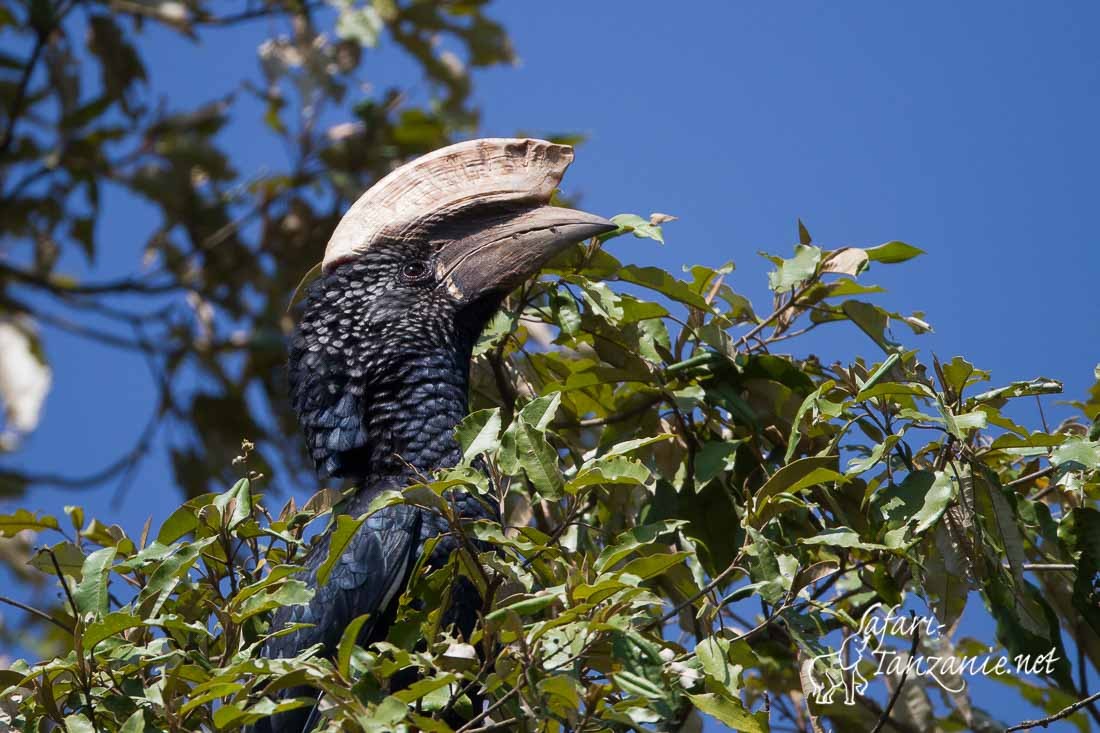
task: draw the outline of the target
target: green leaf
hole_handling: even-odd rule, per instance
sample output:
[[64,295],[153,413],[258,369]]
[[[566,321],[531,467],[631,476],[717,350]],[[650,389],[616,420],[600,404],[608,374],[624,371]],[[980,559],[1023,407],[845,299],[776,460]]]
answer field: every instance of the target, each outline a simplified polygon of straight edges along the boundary
[[730,646],[730,640],[715,636],[710,636],[698,643],[695,648],[695,653],[707,675],[731,695],[735,695],[738,688],[737,680],[740,670],[729,662],[728,657]]
[[617,275],[620,280],[644,287],[662,294],[675,301],[709,312],[711,308],[703,297],[694,291],[688,283],[677,279],[667,272],[659,268],[653,267],[640,267],[631,265],[622,268]]
[[94,614],[97,618],[107,613],[109,598],[109,587],[108,580],[112,564],[117,554],[117,549],[113,547],[105,547],[87,556],[84,562],[82,570],[82,578],[73,593],[74,601],[80,613],[85,614]]
[[188,504],[184,504],[173,511],[161,526],[155,541],[163,545],[169,545],[189,533],[195,530],[198,524],[197,511]]
[[69,516],[71,524],[76,532],[79,533],[83,527],[84,523],[84,511],[82,507],[73,505],[66,505],[64,508],[65,513]]
[[1090,441],[1077,437],[1071,437],[1055,449],[1051,457],[1051,462],[1058,467],[1066,466],[1070,470],[1082,468],[1092,470],[1100,468],[1100,441]]
[[351,673],[350,666],[352,653],[358,641],[360,631],[372,614],[366,613],[357,617],[349,623],[342,634],[338,647],[337,660],[337,669],[345,679],[351,679]]
[[219,509],[219,516],[226,517],[228,509],[232,508],[225,525],[227,529],[231,530],[250,517],[252,512],[250,486],[248,478],[243,478],[238,481],[227,491],[217,496],[212,504]]
[[140,617],[128,612],[120,611],[109,613],[101,619],[91,624],[85,629],[82,640],[85,650],[92,651],[98,643],[126,629],[142,626],[144,622]]
[[253,595],[243,602],[230,614],[235,623],[241,623],[255,615],[286,606],[306,604],[312,599],[314,592],[304,581],[292,579],[284,582],[275,589],[261,594]]
[[187,573],[204,550],[216,541],[217,537],[211,536],[198,541],[180,546],[177,551],[165,558],[150,575],[145,587],[138,596],[139,604],[154,595],[156,599],[149,615],[156,615],[163,604],[182,576]]
[[822,250],[818,247],[800,244],[795,246],[795,258],[781,260],[777,270],[769,274],[769,289],[778,294],[789,292],[806,280],[814,275],[821,260]]
[[570,336],[576,335],[580,330],[582,321],[576,300],[568,293],[564,293],[558,290],[550,292],[550,299],[553,321],[564,333]]
[[601,241],[628,232],[633,233],[635,237],[652,239],[662,244],[664,243],[662,230],[660,225],[634,214],[619,214],[611,217],[611,221],[619,226],[619,230],[600,236]]
[[558,455],[545,439],[545,430],[552,420],[561,402],[562,396],[559,391],[550,395],[534,399],[522,408],[502,436],[498,459],[501,470],[513,476],[522,470],[537,493],[546,498],[560,498],[564,484],[558,465]]
[[96,729],[84,715],[79,714],[75,714],[64,717],[64,729],[69,733],[96,733]]
[[845,477],[837,471],[838,463],[838,456],[812,456],[799,459],[779,469],[755,494],[749,521],[755,527],[761,527],[777,513],[772,500],[781,493],[792,494],[811,486],[838,481],[843,481]]
[[539,692],[548,699],[551,709],[556,715],[567,716],[581,709],[581,698],[576,681],[566,675],[554,675],[540,680],[537,687]]
[[688,523],[683,520],[667,520],[639,526],[625,532],[616,537],[614,543],[604,548],[595,562],[594,568],[598,573],[603,573],[620,561],[644,546],[653,544],[660,538],[673,532],[680,527]]
[[644,580],[660,575],[676,565],[682,564],[684,559],[691,553],[683,552],[665,553],[649,555],[631,560],[621,570],[621,574],[636,576]]
[[888,435],[883,442],[875,444],[868,455],[861,459],[855,458],[851,459],[845,473],[848,476],[853,476],[864,472],[875,466],[900,440],[897,435]]
[[888,354],[896,351],[900,348],[899,344],[888,337],[887,333],[889,326],[889,314],[881,308],[861,301],[849,300],[841,304],[841,311],[862,330],[881,348]]
[[613,632],[611,648],[616,670],[611,676],[614,681],[624,692],[654,700],[664,700],[672,695],[664,681],[662,672],[663,662],[660,657],[660,648],[654,641],[634,631],[624,631]]
[[119,730],[119,733],[142,733],[145,729],[144,713],[140,709],[136,711],[127,719]]
[[797,223],[799,239],[799,243],[803,245],[812,245],[812,238],[808,230],[801,219],[799,217]]
[[804,399],[792,421],[792,428],[784,458],[784,463],[790,463],[798,447],[802,434],[801,424],[807,413],[815,413],[820,409],[819,405],[824,395],[835,387],[835,380],[826,380]]
[[867,398],[862,396],[866,390],[872,388],[881,381],[900,359],[900,355],[896,353],[892,353],[868,376],[867,380],[860,385],[860,391],[856,398],[857,402]]
[[[433,705],[431,695],[435,691],[449,688],[459,679],[457,675],[450,673],[446,673],[438,676],[419,680],[408,686],[394,693],[395,697],[407,705],[420,700],[424,701],[421,706],[424,710],[432,711],[441,709],[446,703],[450,696],[449,692],[441,704]],[[430,730],[420,725],[421,730]],[[450,733],[450,728],[441,729]]]
[[127,93],[134,82],[146,80],[146,73],[140,55],[110,15],[93,15],[89,19],[88,49],[99,59],[101,82],[106,95],[111,98],[122,100],[124,109]]
[[564,591],[564,585],[553,587],[539,593],[496,609],[486,616],[486,620],[493,620],[503,617],[510,611],[520,615],[534,615],[560,599]]
[[44,514],[40,516],[24,509],[17,509],[14,513],[0,516],[0,537],[12,537],[24,530],[42,531],[51,529],[60,531],[60,525],[55,517]]
[[919,470],[909,473],[900,485],[891,485],[880,490],[875,497],[875,503],[886,518],[890,530],[885,535],[885,544],[893,549],[899,549],[921,535],[938,521],[956,494],[956,484],[948,473]]
[[739,700],[721,696],[715,693],[689,694],[687,698],[702,712],[713,717],[733,729],[745,733],[768,733],[769,729],[765,713],[752,714],[747,711]]
[[948,632],[953,631],[964,611],[969,598],[970,586],[967,570],[970,560],[962,554],[966,550],[952,542],[950,532],[943,522],[935,526],[932,540],[926,545],[927,550],[920,569],[922,580],[921,587],[928,598],[938,620],[946,626]]
[[600,458],[607,458],[626,454],[647,446],[674,438],[673,434],[667,433],[625,441],[616,444],[604,453]]
[[740,439],[731,441],[709,441],[700,448],[695,457],[695,471],[694,478],[697,491],[722,473],[733,471],[735,467],[735,460],[738,449],[745,441]]
[[729,491],[719,482],[712,482],[697,493],[679,492],[668,480],[657,480],[653,511],[646,521],[667,520],[685,520],[689,522],[681,528],[682,532],[694,541],[703,567],[712,577],[723,571],[734,559],[741,547],[745,531],[740,522],[731,522],[729,518],[738,516],[739,509]]
[[874,262],[880,262],[886,264],[900,263],[924,254],[923,250],[899,241],[892,241],[866,250],[869,259]]
[[492,454],[496,452],[500,444],[501,417],[499,408],[475,411],[464,418],[457,427],[455,431],[456,437],[463,450],[463,461],[468,462],[477,456],[485,453]]
[[554,394],[539,397],[528,402],[519,412],[518,419],[540,431],[544,431],[552,421],[561,403],[562,393],[555,392]]
[[574,494],[585,488],[595,485],[643,485],[650,477],[650,471],[644,464],[624,456],[605,455],[587,463],[564,486],[565,493]]
[[549,500],[561,498],[564,486],[564,482],[558,467],[558,454],[546,440],[543,433],[525,422],[519,422],[515,432],[515,441],[518,463],[538,495]]
[[270,572],[260,581],[243,587],[230,600],[229,609],[239,609],[240,605],[249,598],[261,592],[266,591],[286,578],[303,570],[300,565],[279,565],[271,568]]
[[965,388],[972,385],[988,379],[989,375],[988,371],[976,369],[973,364],[961,357],[955,356],[948,362],[939,365],[944,378],[945,385],[957,395],[961,395]]
[[335,525],[329,530],[328,539],[328,549],[325,559],[317,569],[317,582],[318,586],[326,584],[330,575],[337,562],[350,542],[366,519],[367,515],[356,518],[342,514],[335,517]]
[[65,541],[48,548],[39,548],[29,563],[47,575],[55,576],[57,571],[54,564],[55,558],[62,574],[72,577],[77,580],[81,579],[85,555],[76,545],[69,541]]
[[847,527],[834,527],[825,530],[809,538],[801,538],[797,541],[802,545],[822,545],[831,547],[864,549],[869,550],[878,550],[889,549],[885,545],[863,541],[857,532]]
[[1008,385],[983,392],[970,398],[969,403],[980,403],[1013,398],[1050,394],[1062,394],[1063,386],[1060,381],[1046,378],[1037,378],[1029,381],[1019,381],[1013,382]]

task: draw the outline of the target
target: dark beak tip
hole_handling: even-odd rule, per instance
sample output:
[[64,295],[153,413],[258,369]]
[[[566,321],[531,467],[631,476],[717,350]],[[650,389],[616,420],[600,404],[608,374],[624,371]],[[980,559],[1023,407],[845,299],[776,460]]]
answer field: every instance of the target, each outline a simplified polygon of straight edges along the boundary
[[581,240],[615,231],[619,228],[617,224],[600,216],[577,210],[564,210],[568,212],[569,220],[565,222],[564,230],[569,232],[570,238]]
[[609,221],[605,221],[600,223],[594,222],[586,222],[579,227],[580,231],[584,232],[583,238],[588,238],[605,234],[615,231],[620,227]]

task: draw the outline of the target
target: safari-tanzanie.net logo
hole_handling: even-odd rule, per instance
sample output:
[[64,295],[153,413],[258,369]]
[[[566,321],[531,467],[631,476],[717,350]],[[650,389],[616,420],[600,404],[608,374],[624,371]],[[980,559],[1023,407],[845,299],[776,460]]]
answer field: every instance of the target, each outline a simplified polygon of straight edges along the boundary
[[[1051,675],[1059,659],[1054,648],[1039,656],[995,654],[993,649],[982,655],[925,654],[924,650],[951,646],[938,643],[945,640],[944,626],[931,617],[899,613],[899,606],[888,607],[877,603],[863,613],[858,630],[844,639],[839,649],[812,657],[804,663],[804,674],[811,682],[810,695],[817,704],[829,705],[840,699],[845,705],[855,705],[857,695],[864,695],[874,678],[887,676],[898,679],[930,678],[948,693],[959,693],[965,689],[965,677],[1011,674],[1030,675]],[[898,649],[886,643],[887,637],[920,640],[921,651],[910,655],[910,649]],[[874,661],[874,670],[870,671],[869,661]]]

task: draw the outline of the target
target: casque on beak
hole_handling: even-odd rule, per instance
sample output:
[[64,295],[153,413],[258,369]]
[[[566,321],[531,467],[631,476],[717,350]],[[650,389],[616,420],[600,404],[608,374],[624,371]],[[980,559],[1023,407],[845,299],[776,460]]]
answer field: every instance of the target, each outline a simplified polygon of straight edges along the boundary
[[559,207],[541,206],[517,213],[476,233],[449,243],[440,252],[441,283],[461,300],[471,300],[489,293],[507,292],[535,273],[557,254],[572,245],[594,236],[615,230],[618,226],[602,217],[581,211]]
[[322,271],[330,271],[341,263],[366,254],[379,242],[417,241],[435,234],[445,240],[437,251],[437,279],[458,298],[467,300],[513,288],[565,248],[590,237],[614,230],[617,226],[600,216],[548,205],[573,157],[572,147],[535,139],[486,138],[454,144],[427,154],[394,170],[362,195],[339,222],[325,250]]

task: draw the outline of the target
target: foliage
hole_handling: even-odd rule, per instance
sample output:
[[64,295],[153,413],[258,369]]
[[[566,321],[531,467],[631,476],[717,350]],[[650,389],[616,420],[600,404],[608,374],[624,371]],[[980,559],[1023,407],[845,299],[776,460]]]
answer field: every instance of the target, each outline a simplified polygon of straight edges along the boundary
[[[1086,668],[1100,665],[1097,546],[1100,445],[1088,422],[1100,413],[1100,381],[1080,407],[1085,419],[1037,431],[1018,424],[1003,409],[1014,399],[1059,392],[1059,384],[1047,378],[989,387],[989,374],[961,358],[924,364],[890,324],[921,333],[929,327],[920,317],[887,312],[864,299],[880,289],[863,281],[869,268],[908,260],[920,251],[896,241],[871,248],[821,249],[803,228],[793,258],[772,257],[774,306],[763,316],[728,284],[731,268],[689,267],[684,276],[620,263],[596,241],[577,246],[513,295],[476,347],[472,412],[458,429],[465,462],[403,491],[381,494],[372,508],[405,501],[444,515],[463,547],[443,569],[415,571],[386,642],[359,649],[350,626],[334,660],[319,659],[312,649],[289,661],[256,659],[272,607],[305,601],[310,592],[294,575],[312,529],[323,524],[338,493],[326,489],[300,509],[291,501],[276,514],[263,508],[259,482],[242,479],[225,493],[192,497],[158,529],[134,538],[70,510],[70,522],[25,512],[0,518],[0,532],[64,533],[65,539],[39,554],[34,565],[64,578],[69,608],[50,617],[66,639],[66,652],[38,664],[19,662],[0,676],[14,728],[44,730],[49,720],[72,731],[230,730],[295,703],[272,694],[302,682],[324,690],[327,729],[449,731],[444,713],[468,708],[471,692],[482,692],[490,706],[463,730],[676,730],[707,717],[739,730],[870,730],[886,715],[895,731],[997,730],[998,711],[979,708],[966,692],[945,695],[929,677],[911,676],[891,703],[860,695],[857,705],[818,704],[808,688],[818,658],[875,603],[930,610],[950,630],[979,598],[997,620],[996,642],[1010,654],[1058,653],[1048,675],[993,678],[1052,713],[1085,695]],[[838,321],[863,330],[883,356],[830,365],[773,352],[787,339]],[[478,585],[486,611],[472,639],[457,639],[438,620],[459,574]],[[454,515],[446,493],[459,486],[503,507],[504,522],[465,522]],[[620,233],[660,237],[659,223],[624,218]],[[415,668],[416,683],[391,690],[394,672]],[[348,532],[363,518],[341,516],[336,531]],[[954,639],[958,654],[979,645],[977,640]],[[1071,719],[1085,731],[1087,708]],[[1067,637],[1080,654],[1068,661]]]
[[[122,494],[135,466],[154,446],[170,453],[176,483],[190,497],[232,480],[231,459],[241,434],[256,442],[254,462],[289,488],[313,477],[284,397],[286,307],[298,278],[314,264],[340,214],[373,182],[403,161],[472,133],[479,119],[472,95],[471,69],[514,61],[509,38],[479,2],[264,0],[215,3],[198,0],[0,0],[0,346],[0,453],[14,450],[21,435],[33,429],[51,380],[42,341],[58,330],[131,355],[130,374],[147,367],[158,396],[131,449],[91,474],[34,473],[7,467],[0,469],[0,495],[17,496],[29,486],[85,487],[113,480]],[[165,54],[154,47],[173,36],[192,43],[171,65],[209,67],[209,43],[256,39],[258,64],[250,69],[224,68],[206,98],[185,106],[179,85],[161,80]],[[142,202],[156,214],[151,232],[127,231],[121,242],[103,242],[105,223],[121,219],[114,207],[121,199],[131,212]],[[370,53],[384,43],[413,70],[401,84]],[[111,277],[83,278],[82,271],[106,268]],[[272,150],[259,166],[248,158]]]

